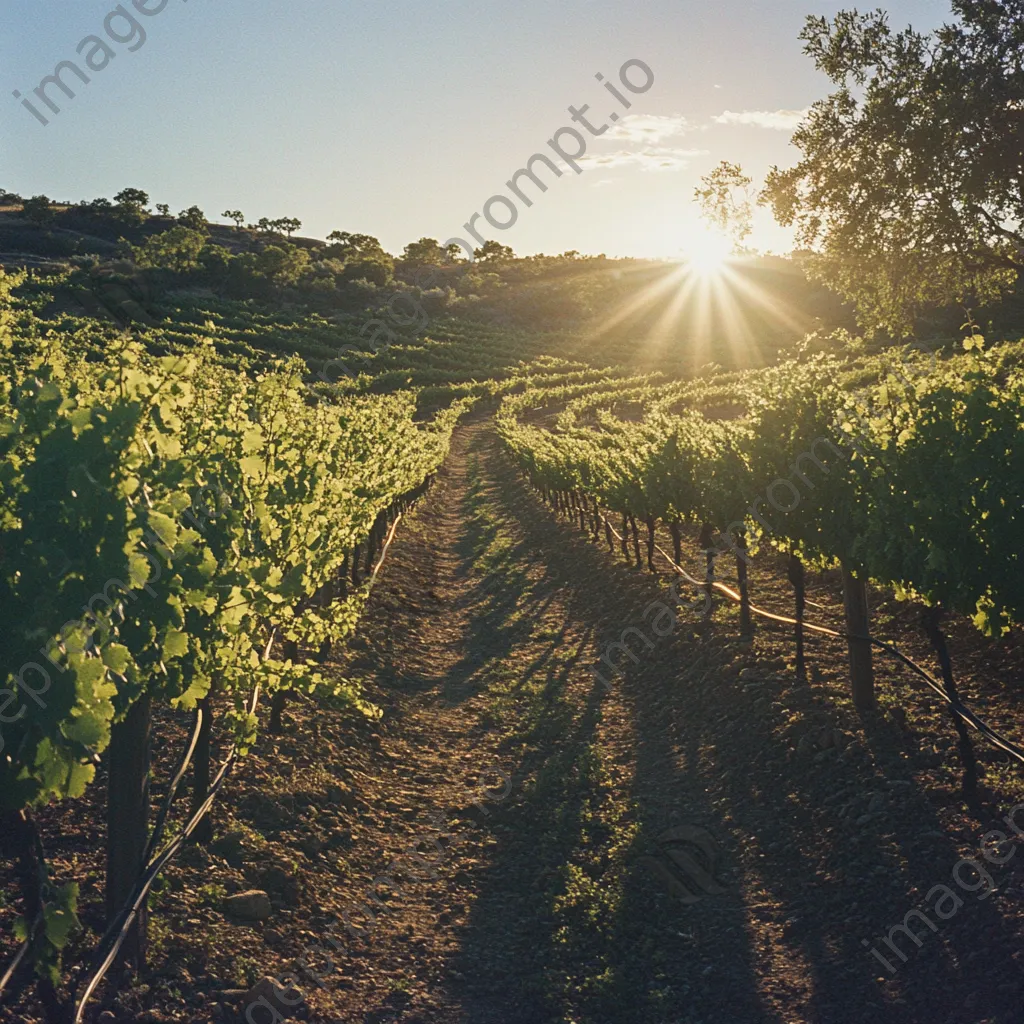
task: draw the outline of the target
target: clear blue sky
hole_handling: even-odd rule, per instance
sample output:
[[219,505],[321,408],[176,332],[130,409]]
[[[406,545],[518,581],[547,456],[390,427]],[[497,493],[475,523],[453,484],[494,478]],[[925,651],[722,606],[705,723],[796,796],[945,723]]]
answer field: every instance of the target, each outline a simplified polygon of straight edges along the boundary
[[[14,89],[28,97],[60,60],[76,59],[79,41],[102,30],[115,0],[6,0],[0,46],[1,188],[64,200],[110,196],[126,185],[141,187],[176,211],[196,203],[213,219],[228,207],[242,208],[248,218],[296,216],[304,222],[303,233],[321,237],[333,229],[370,232],[394,252],[423,234],[447,240],[492,195],[570,118],[566,107],[589,102],[596,127],[619,105],[593,78],[597,71],[617,82],[620,65],[632,57],[648,63],[656,78],[650,92],[635,96],[624,127],[588,142],[592,160],[582,175],[565,174],[508,231],[484,230],[521,253],[574,249],[615,255],[674,256],[695,215],[691,196],[698,178],[722,159],[738,160],[758,177],[772,164],[793,162],[788,130],[764,125],[791,123],[792,115],[823,95],[828,83],[815,73],[797,37],[807,13],[831,14],[852,3],[799,0],[536,0],[173,0],[151,18],[135,13],[148,38],[136,51],[107,39],[116,56],[83,87],[66,75],[78,95],[72,101],[50,88],[62,111],[44,128],[11,96]],[[941,0],[884,1],[895,24],[930,28],[949,15]],[[757,240],[781,248],[784,238],[762,223]],[[112,29],[127,39],[131,27],[119,18]]]

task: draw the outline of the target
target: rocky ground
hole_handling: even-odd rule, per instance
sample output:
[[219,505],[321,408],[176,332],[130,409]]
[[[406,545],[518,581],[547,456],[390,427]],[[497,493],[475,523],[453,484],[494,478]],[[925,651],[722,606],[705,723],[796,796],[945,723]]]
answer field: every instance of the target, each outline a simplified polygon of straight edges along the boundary
[[[284,736],[267,735],[238,768],[214,813],[216,841],[187,849],[152,898],[150,968],[96,1005],[93,1020],[269,1023],[288,1016],[315,1022],[402,1022],[406,1024],[855,1024],[1019,1024],[1024,1018],[1024,843],[981,844],[993,828],[1019,839],[1000,818],[1024,798],[1023,774],[1002,755],[982,746],[986,811],[968,815],[959,794],[954,732],[939,702],[893,662],[878,661],[879,712],[860,716],[846,697],[845,649],[834,641],[810,641],[811,684],[795,681],[788,631],[765,625],[751,642],[740,642],[735,608],[719,608],[709,630],[685,618],[669,636],[654,629],[673,577],[639,571],[551,515],[511,471],[487,422],[461,428],[439,483],[399,530],[358,639],[333,671],[361,681],[384,715],[375,723],[346,708],[296,701]],[[993,645],[956,622],[950,636],[964,697],[1019,742],[1022,657],[1017,635]],[[84,923],[101,928],[100,811],[87,801],[49,810],[42,818],[56,875],[81,881]],[[874,594],[875,630],[929,661],[912,609]],[[792,601],[780,562],[767,554],[755,560],[751,584],[759,604],[785,611]],[[592,674],[606,648],[632,626],[635,655],[607,687]],[[840,607],[836,579],[813,578],[814,618],[835,625]],[[181,722],[160,720],[165,758],[172,758]],[[29,1001],[3,1011],[3,1021],[31,1022],[37,1015]],[[303,997],[261,980],[290,973]],[[911,911],[916,940],[889,931]],[[0,909],[5,936],[18,907],[9,900]],[[96,936],[88,933],[68,954],[71,964]]]

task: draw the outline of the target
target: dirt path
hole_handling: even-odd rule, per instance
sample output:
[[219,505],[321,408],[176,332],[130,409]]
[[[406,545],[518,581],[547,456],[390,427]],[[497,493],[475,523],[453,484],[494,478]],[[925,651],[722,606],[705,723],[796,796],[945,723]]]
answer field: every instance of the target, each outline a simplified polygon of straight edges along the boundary
[[[551,517],[509,471],[489,426],[477,423],[461,431],[438,485],[401,531],[348,671],[376,681],[375,692],[389,703],[373,769],[353,782],[374,807],[362,817],[339,898],[364,904],[371,883],[418,837],[438,838],[436,878],[395,876],[377,887],[376,923],[352,913],[367,937],[347,940],[333,983],[311,1001],[324,1020],[526,1024],[544,1021],[699,1022],[1020,1021],[1020,931],[1013,901],[1024,864],[995,869],[1004,888],[984,901],[956,887],[950,875],[962,855],[976,855],[982,827],[934,806],[914,780],[915,758],[889,724],[855,722],[792,683],[782,656],[786,638],[760,636],[752,651],[735,642],[731,623],[703,639],[685,627],[659,638],[642,610],[667,592],[667,584],[627,568]],[[716,885],[697,872],[693,902],[671,895],[652,857],[679,877],[658,838],[678,825],[706,828],[722,850]],[[921,924],[922,946],[897,934],[906,964],[881,941],[938,884],[952,886],[964,905],[933,932]],[[639,658],[608,690],[592,674],[603,649],[629,626],[642,626],[649,641],[631,643]],[[824,730],[847,729],[841,749],[796,742]],[[894,975],[861,944],[863,939],[896,962]]]
[[[385,716],[375,727],[309,701],[292,708],[293,730],[251,754],[217,820],[219,845],[191,850],[157,901],[154,961],[168,962],[167,976],[124,1005],[161,1008],[149,1021],[227,1022],[244,1019],[219,993],[303,961],[322,977],[322,988],[306,982],[302,1018],[324,1023],[495,1024],[1021,1024],[1024,975],[1020,896],[1024,886],[1024,848],[990,865],[993,893],[959,859],[979,856],[980,837],[1001,823],[967,819],[936,772],[949,758],[884,714],[858,718],[841,693],[842,653],[812,652],[824,675],[812,687],[796,685],[787,662],[789,637],[760,631],[752,645],[738,643],[734,611],[720,610],[709,633],[665,619],[669,580],[637,571],[553,517],[511,471],[488,422],[460,428],[435,488],[402,525],[354,645],[339,671],[362,682]],[[219,912],[223,891],[267,888],[275,906],[271,920],[246,928]],[[897,956],[882,940],[916,908],[930,920],[910,919],[919,940],[896,933]],[[619,652],[620,676],[599,658],[628,629],[632,658]],[[946,886],[951,898],[935,913],[935,886]],[[337,921],[334,949],[325,960],[324,936]]]

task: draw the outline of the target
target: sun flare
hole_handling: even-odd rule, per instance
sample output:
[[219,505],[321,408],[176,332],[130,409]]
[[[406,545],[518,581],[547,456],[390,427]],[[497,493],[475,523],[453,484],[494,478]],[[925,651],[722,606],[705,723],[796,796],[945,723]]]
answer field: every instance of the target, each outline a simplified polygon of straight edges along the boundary
[[697,275],[705,277],[716,276],[722,271],[732,252],[730,240],[719,233],[704,229],[691,232],[682,247],[684,261]]

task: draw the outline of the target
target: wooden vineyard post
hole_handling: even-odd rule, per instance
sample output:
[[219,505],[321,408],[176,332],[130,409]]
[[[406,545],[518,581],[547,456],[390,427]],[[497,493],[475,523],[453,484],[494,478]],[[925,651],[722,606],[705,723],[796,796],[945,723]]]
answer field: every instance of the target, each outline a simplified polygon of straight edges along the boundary
[[[332,580],[328,580],[320,590],[318,603],[321,609],[328,609],[333,601],[334,595],[334,584]],[[332,645],[330,639],[324,639],[321,643],[318,650],[317,659],[320,664],[324,664],[328,662],[332,654]]]
[[629,518],[629,522],[632,534],[633,545],[637,567],[641,567],[643,563],[641,552],[638,527],[634,516],[630,513]]
[[804,566],[798,554],[791,552],[789,557],[788,568],[788,578],[794,589],[795,599],[795,608],[796,676],[799,681],[806,682],[807,678],[804,644],[804,629],[803,625],[806,602],[805,589],[805,571]]
[[705,555],[705,599],[704,622],[710,622],[713,616],[714,604],[715,560],[716,551],[713,543],[714,529],[709,523],[705,523],[701,530],[698,540],[699,546]]
[[614,553],[614,538],[610,524],[606,517],[604,521],[605,535],[610,553]]
[[678,521],[672,521],[669,525],[669,530],[673,544],[673,555],[676,565],[682,566],[682,547],[681,528]]
[[[213,679],[208,694],[198,701],[198,707],[202,715],[198,737],[192,761],[192,789],[191,814],[195,815],[206,798],[211,782],[211,755],[213,716],[213,701],[216,685],[216,679]],[[212,820],[209,812],[198,824],[192,835],[194,841],[205,846],[213,840]]]
[[622,513],[622,517],[621,538],[620,542],[623,555],[628,563],[630,559],[628,544],[628,517],[626,513]]
[[[149,833],[151,697],[142,695],[129,709],[123,720],[113,726],[107,759],[108,773],[106,874],[106,909],[108,924],[114,920],[130,897],[141,870]],[[133,964],[139,972],[145,970],[147,921],[144,903],[135,918],[121,951],[123,959]]]
[[737,546],[736,551],[737,577],[740,596],[740,626],[741,636],[750,637],[754,633],[753,622],[750,607],[749,593],[747,543],[745,530],[741,527],[736,534]]
[[[271,701],[271,712],[269,722],[269,730],[271,734],[280,734],[284,731],[283,720],[283,713],[291,692],[286,687],[274,691]],[[285,640],[282,645],[282,654],[283,660],[297,663],[299,654],[297,641],[291,640]]]
[[843,593],[849,657],[851,693],[855,706],[861,710],[869,710],[875,707],[872,647],[869,639],[870,627],[867,588],[866,580],[857,577],[844,565],[842,569]]
[[650,572],[654,573],[656,571],[653,559],[656,545],[656,519],[653,517],[648,517],[646,521],[647,531],[647,564]]
[[[950,706],[950,713],[959,739],[958,748],[963,768],[962,786],[966,802],[973,811],[978,811],[982,808],[978,789],[978,767],[967,723],[955,707]],[[946,691],[953,701],[959,703],[959,694],[952,671],[951,660],[945,638],[940,626],[942,610],[938,607],[934,606],[925,609],[923,621],[924,629],[932,644],[940,663]]]

